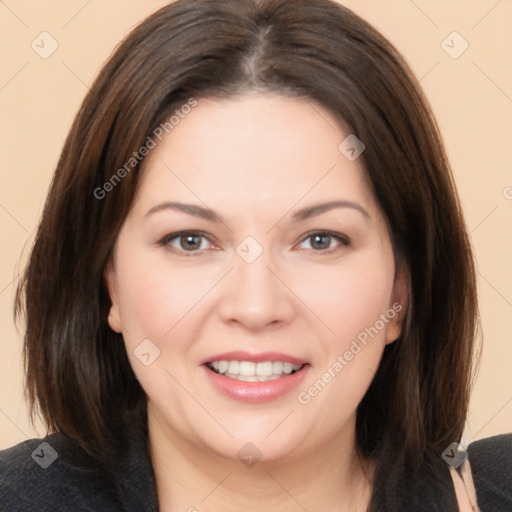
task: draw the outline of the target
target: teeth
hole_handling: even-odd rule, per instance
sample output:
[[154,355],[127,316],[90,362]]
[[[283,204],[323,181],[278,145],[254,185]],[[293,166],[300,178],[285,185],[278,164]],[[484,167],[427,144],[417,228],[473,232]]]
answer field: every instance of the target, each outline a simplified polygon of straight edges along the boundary
[[258,362],[256,366],[256,375],[260,376],[264,376],[267,377],[272,375],[273,373],[273,363],[271,362]]
[[228,361],[222,360],[209,363],[210,368],[214,369],[216,373],[223,374],[227,377],[243,381],[252,382],[263,382],[269,380],[273,380],[292,373],[301,369],[303,365],[296,365],[286,362],[277,361],[273,362],[269,361],[256,363],[249,361]]
[[284,363],[283,368],[283,372],[287,374],[290,374],[294,368],[294,365],[293,365],[289,363]]
[[[241,376],[254,377],[256,374],[256,363],[252,362],[249,362],[243,361],[239,363],[239,373]],[[232,373],[236,373],[234,372],[229,372]]]
[[237,361],[232,361],[228,363],[228,367],[226,371],[226,373],[233,374],[239,374],[239,362]]
[[280,374],[284,371],[283,370],[284,363],[280,362],[273,362],[272,367],[272,373],[280,375],[278,374]]

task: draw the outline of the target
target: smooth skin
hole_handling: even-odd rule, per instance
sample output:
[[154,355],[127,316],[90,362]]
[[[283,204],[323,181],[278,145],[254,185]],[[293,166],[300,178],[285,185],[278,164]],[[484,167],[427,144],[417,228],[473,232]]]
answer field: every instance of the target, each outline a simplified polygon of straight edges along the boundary
[[[253,93],[229,99],[198,99],[198,104],[147,156],[134,204],[121,229],[106,274],[112,302],[109,326],[123,335],[131,365],[147,395],[150,448],[161,511],[291,511],[295,510],[364,511],[372,491],[355,451],[355,410],[371,383],[386,344],[394,342],[401,332],[400,314],[387,323],[306,406],[298,401],[298,392],[308,390],[366,328],[371,326],[398,302],[405,309],[407,298],[406,273],[396,265],[387,223],[365,179],[362,157],[351,162],[337,147],[349,135],[326,109],[311,101]],[[212,355],[235,350],[253,352],[278,351],[309,361],[310,367],[302,385],[291,392],[267,403],[245,403],[222,395],[211,385],[201,361]],[[335,208],[303,220],[293,221],[293,213],[305,207],[332,201],[346,201],[353,205]],[[170,201],[191,204],[214,211],[223,221],[216,222],[163,206]],[[147,367],[133,353],[143,339],[150,339],[161,351],[159,356]],[[237,248],[249,235],[255,239],[264,252],[249,264],[237,252]],[[245,467],[236,454],[249,441],[261,452],[261,459],[252,467]],[[167,236],[183,230],[195,232],[184,236]],[[373,463],[366,461],[371,481]],[[317,237],[315,232],[333,233]]]

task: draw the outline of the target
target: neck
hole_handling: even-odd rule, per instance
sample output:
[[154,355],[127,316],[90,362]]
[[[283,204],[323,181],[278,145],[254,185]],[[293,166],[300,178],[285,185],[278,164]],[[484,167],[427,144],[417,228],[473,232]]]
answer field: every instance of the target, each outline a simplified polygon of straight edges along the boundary
[[370,461],[360,461],[355,450],[355,417],[350,422],[339,437],[328,440],[310,453],[299,458],[292,453],[278,460],[260,461],[248,468],[238,460],[229,459],[186,439],[171,428],[149,402],[148,407],[149,448],[155,475],[160,512],[186,511],[191,512],[233,512],[241,510],[255,512],[264,509],[283,512],[297,509],[345,512],[364,512],[367,508],[371,493],[371,485],[364,473],[371,476],[373,467]]

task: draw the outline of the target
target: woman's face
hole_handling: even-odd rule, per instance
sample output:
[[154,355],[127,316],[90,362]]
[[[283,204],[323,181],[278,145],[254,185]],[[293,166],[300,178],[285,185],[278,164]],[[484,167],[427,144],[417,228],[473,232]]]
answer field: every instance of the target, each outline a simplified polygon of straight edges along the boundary
[[328,443],[354,435],[356,408],[371,383],[385,346],[399,336],[399,314],[405,299],[403,279],[395,279],[395,261],[385,221],[364,179],[362,164],[352,137],[341,144],[350,134],[342,131],[330,113],[318,104],[276,96],[246,95],[230,100],[201,99],[147,156],[136,199],[117,239],[113,259],[106,272],[113,305],[108,319],[112,328],[123,334],[130,363],[149,400],[149,414],[173,441],[233,459],[247,453],[265,460],[302,456]]

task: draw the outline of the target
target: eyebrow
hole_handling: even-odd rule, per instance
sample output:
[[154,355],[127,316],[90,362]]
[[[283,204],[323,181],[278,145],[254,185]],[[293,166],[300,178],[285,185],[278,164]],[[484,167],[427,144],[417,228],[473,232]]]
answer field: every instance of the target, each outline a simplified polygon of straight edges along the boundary
[[[159,204],[153,207],[146,213],[145,218],[155,213],[168,210],[180,211],[199,218],[215,223],[224,223],[222,217],[212,210],[208,208],[204,208],[198,205],[167,201]],[[371,219],[369,213],[359,204],[351,201],[339,200],[314,205],[303,208],[295,212],[292,217],[292,222],[299,222],[326,212],[335,208],[350,208],[360,212],[366,218]]]

